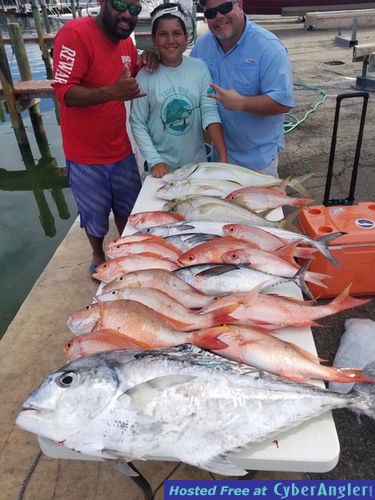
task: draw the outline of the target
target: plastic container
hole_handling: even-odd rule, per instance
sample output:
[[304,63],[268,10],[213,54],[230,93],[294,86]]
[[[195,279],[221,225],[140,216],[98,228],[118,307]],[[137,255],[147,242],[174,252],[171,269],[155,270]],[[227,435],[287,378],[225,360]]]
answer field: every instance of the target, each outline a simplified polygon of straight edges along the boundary
[[329,249],[342,267],[338,268],[329,262],[327,258],[320,253],[317,253],[308,270],[328,274],[332,278],[325,280],[329,288],[324,288],[309,284],[309,288],[314,296],[320,298],[336,296],[351,283],[350,294],[356,296],[371,295],[375,294],[375,202],[361,202],[355,205],[346,206],[340,205],[327,207],[323,205],[310,207],[302,210],[298,223],[298,230],[312,238],[316,238],[328,234],[339,231],[347,233],[330,242]]

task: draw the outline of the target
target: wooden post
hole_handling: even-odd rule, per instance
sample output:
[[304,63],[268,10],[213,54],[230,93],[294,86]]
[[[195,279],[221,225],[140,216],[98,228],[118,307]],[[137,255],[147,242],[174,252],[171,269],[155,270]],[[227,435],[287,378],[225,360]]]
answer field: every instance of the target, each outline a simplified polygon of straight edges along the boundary
[[0,0],[0,21],[5,24],[6,22],[5,8],[4,1],[2,0]]
[[5,122],[6,121],[5,112],[3,105],[3,104],[0,100],[0,120],[1,122]]
[[40,0],[40,3],[43,20],[45,28],[47,33],[51,33],[52,31],[50,21],[48,17],[48,13],[47,9],[46,0]]
[[36,0],[31,0],[32,10],[34,20],[37,32],[39,44],[42,53],[42,57],[46,68],[47,78],[51,79],[53,71],[52,70],[51,58],[50,57],[44,35],[45,35],[41,22],[40,14]]
[[[32,6],[33,15],[37,31],[39,46],[41,50],[42,54],[42,58],[44,62],[46,70],[46,74],[48,79],[53,79],[53,71],[51,58],[48,49],[47,44],[45,40],[44,33],[40,18],[38,7],[36,0],[31,0]],[[54,102],[56,118],[58,123],[60,123],[60,111],[58,102],[55,96],[53,98]]]
[[[8,28],[12,46],[18,65],[22,81],[23,80],[32,80],[32,74],[28,60],[24,42],[23,41],[19,23],[9,23]],[[41,115],[38,98],[27,102],[26,106],[28,107],[31,121],[34,132],[39,149],[42,155],[46,155],[52,158]]]
[[6,103],[11,122],[13,127],[20,150],[26,153],[29,152],[32,156],[30,146],[22,118],[17,108],[16,101],[13,90],[13,82],[8,62],[3,39],[0,32],[0,79],[3,89],[4,98]]

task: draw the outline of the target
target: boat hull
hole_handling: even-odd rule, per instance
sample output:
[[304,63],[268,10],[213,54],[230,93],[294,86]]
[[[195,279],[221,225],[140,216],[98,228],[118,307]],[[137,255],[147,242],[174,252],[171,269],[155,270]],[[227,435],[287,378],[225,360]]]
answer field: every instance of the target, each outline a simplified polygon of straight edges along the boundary
[[375,2],[368,2],[361,0],[356,1],[352,0],[346,2],[342,0],[330,0],[326,2],[315,0],[244,0],[244,10],[246,14],[283,14],[282,9],[295,7],[297,12],[298,8],[300,8],[306,12],[306,7],[311,7],[311,10],[330,10],[343,9],[374,8]]

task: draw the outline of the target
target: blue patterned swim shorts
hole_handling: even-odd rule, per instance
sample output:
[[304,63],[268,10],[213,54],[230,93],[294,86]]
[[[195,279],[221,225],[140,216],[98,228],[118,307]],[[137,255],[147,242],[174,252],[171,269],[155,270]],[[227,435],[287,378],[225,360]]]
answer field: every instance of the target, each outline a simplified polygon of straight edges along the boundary
[[115,163],[98,165],[92,164],[83,164],[66,160],[67,176],[69,184],[77,204],[80,217],[80,226],[86,230],[91,236],[103,237],[107,234],[109,227],[109,216],[112,209],[115,217],[126,219],[129,216],[141,188],[141,179],[135,158],[133,154]]

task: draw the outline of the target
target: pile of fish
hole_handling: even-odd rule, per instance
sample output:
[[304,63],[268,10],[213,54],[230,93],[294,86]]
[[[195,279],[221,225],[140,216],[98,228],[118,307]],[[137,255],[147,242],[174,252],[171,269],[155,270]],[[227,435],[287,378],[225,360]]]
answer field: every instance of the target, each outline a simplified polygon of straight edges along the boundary
[[[328,243],[343,233],[338,233],[314,240],[294,231],[283,229],[279,221],[272,221],[269,212],[286,205],[300,207],[312,202],[311,198],[297,198],[286,195],[286,186],[291,186],[306,194],[299,180],[283,180],[234,165],[205,163],[185,166],[163,177],[163,184],[155,194],[167,203],[163,210],[138,212],[129,216],[129,222],[137,232],[119,238],[109,244],[107,251],[108,260],[98,267],[94,276],[104,282],[93,304],[73,313],[68,320],[68,327],[75,336],[64,348],[68,360],[100,351],[127,348],[156,349],[190,343],[237,362],[245,363],[295,381],[303,382],[312,378],[342,382],[367,380],[357,368],[323,366],[319,359],[292,343],[284,341],[276,335],[281,328],[317,325],[316,320],[343,310],[365,304],[367,300],[350,297],[348,288],[327,305],[316,305],[313,301],[296,299],[278,295],[276,286],[293,281],[309,296],[308,282],[324,287],[329,276],[308,270],[309,261],[318,250],[336,265],[335,259],[329,252]],[[305,261],[305,265],[298,264],[296,258]]]
[[[311,260],[318,251],[335,265],[339,265],[329,250],[328,243],[344,233],[334,233],[315,240],[288,228],[296,213],[280,221],[274,220],[284,206],[303,207],[312,201],[301,184],[304,178],[283,180],[234,165],[205,163],[186,166],[164,176],[156,194],[165,204],[161,210],[133,213],[128,220],[136,232],[119,238],[109,244],[106,253],[108,260],[99,266],[93,276],[102,282],[92,303],[70,315],[67,324],[74,336],[65,346],[65,353],[70,363],[46,379],[28,399],[17,419],[17,425],[81,452],[106,458],[174,459],[227,475],[245,474],[232,459],[237,451],[275,435],[331,408],[354,407],[374,417],[374,367],[323,366],[319,358],[295,344],[282,340],[278,334],[281,328],[317,325],[317,319],[364,304],[369,300],[350,297],[350,286],[328,304],[316,306],[308,287],[309,282],[324,287],[329,276],[307,270]],[[312,379],[357,383],[350,395],[341,395],[305,384]],[[278,295],[278,288],[285,283],[297,285],[309,299],[305,300]],[[286,187],[298,190],[305,198],[287,196]]]

